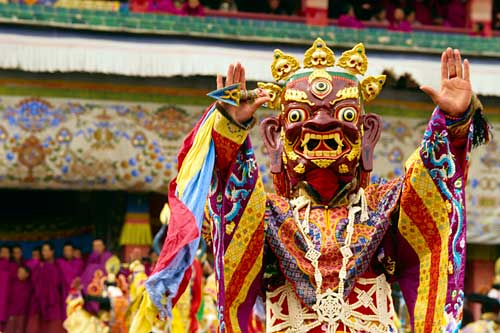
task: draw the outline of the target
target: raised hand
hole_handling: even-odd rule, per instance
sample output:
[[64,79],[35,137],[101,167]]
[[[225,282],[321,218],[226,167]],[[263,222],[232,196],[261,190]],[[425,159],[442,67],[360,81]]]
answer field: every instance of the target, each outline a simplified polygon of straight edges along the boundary
[[[265,90],[260,90],[258,94],[258,98],[252,101],[242,101],[238,107],[223,103],[223,106],[227,113],[237,122],[243,124],[252,118],[257,109],[265,103],[270,101],[270,97]],[[217,89],[237,83],[240,83],[240,88],[244,90],[246,89],[245,69],[239,62],[235,65],[231,64],[228,69],[225,85],[224,86],[222,75],[217,75]]]
[[467,58],[462,62],[459,50],[449,48],[442,53],[441,62],[441,87],[439,92],[428,86],[421,86],[420,89],[430,96],[434,103],[438,105],[442,111],[453,117],[461,116],[467,109],[470,103],[472,95],[472,90],[470,80],[470,67]]

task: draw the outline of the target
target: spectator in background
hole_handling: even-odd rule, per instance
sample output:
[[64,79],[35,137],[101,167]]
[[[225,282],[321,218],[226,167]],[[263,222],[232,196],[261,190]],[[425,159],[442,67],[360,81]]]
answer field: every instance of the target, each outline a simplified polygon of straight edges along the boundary
[[10,249],[11,256],[10,259],[10,280],[14,279],[17,275],[17,271],[18,267],[26,265],[25,264],[23,257],[23,252],[21,246],[17,244],[14,244]]
[[[23,293],[27,292],[23,289],[28,286],[24,282],[20,283],[18,277],[20,273],[19,269],[25,266],[25,262],[23,258],[23,252],[21,246],[16,244],[11,247],[11,256],[9,266],[8,296],[7,295],[8,300],[7,323],[7,328],[9,328],[9,320],[13,321],[10,325],[10,332],[18,332],[12,329],[14,327],[20,327],[21,323],[23,324],[22,330],[23,332],[27,313],[22,313],[20,309],[24,309],[27,305],[22,298]],[[22,315],[22,321],[17,317]],[[20,298],[16,297],[19,293]],[[30,291],[26,294],[29,295]],[[15,317],[17,318],[10,318]]]
[[41,259],[41,248],[38,246],[34,248],[33,249],[31,253],[31,259],[27,260],[26,263],[26,264],[31,271],[33,271],[34,267],[36,267],[39,263]]
[[140,261],[142,258],[142,254],[141,249],[137,248],[134,248],[129,255],[128,262],[131,263],[138,260]]
[[83,270],[83,262],[80,260],[74,258],[74,248],[72,243],[68,242],[63,245],[63,257],[56,260],[62,274],[62,302],[63,309],[65,306],[65,302],[70,290],[72,284],[75,278],[79,277]]
[[181,10],[182,14],[193,16],[205,16],[205,13],[203,5],[201,4],[199,0],[187,0],[182,6]]
[[38,246],[34,248],[33,249],[31,255],[31,259],[37,260],[41,260],[41,248],[42,247]]
[[404,10],[401,8],[396,8],[394,11],[394,17],[393,21],[391,21],[389,26],[389,30],[395,31],[406,32],[411,32],[411,27],[410,23],[406,20],[406,16]]
[[[95,273],[98,269],[105,273],[105,265],[107,261],[112,255],[109,251],[106,250],[106,246],[102,238],[95,238],[92,244],[92,248],[93,250],[89,257],[87,261],[86,266],[81,276],[81,282],[83,289],[84,294],[88,293],[87,292],[87,288],[92,281]],[[91,313],[95,315],[98,313],[99,308],[99,304],[94,301],[85,302],[85,309]]]
[[1,245],[0,248],[0,259],[3,259],[8,261],[10,258],[11,253],[10,248],[6,245]]
[[230,0],[226,1],[222,1],[218,9],[222,11],[237,12],[238,10],[236,3],[233,1]]
[[286,9],[283,5],[281,0],[267,0],[267,3],[268,7],[267,12],[268,14],[281,15],[286,15],[287,13]]
[[341,15],[338,20],[338,25],[341,27],[360,29],[364,27],[363,23],[357,19],[355,13],[354,9],[352,5],[349,4],[346,6],[346,10],[345,14]]
[[181,15],[182,13],[181,9],[177,8],[173,0],[150,0],[149,3],[148,11],[153,12],[158,12],[172,14],[177,15]]
[[25,333],[29,304],[32,292],[33,292],[32,282],[30,277],[31,273],[30,269],[26,266],[18,266],[15,277],[11,279],[9,290],[9,314],[5,333]]
[[374,14],[372,18],[371,19],[372,22],[376,22],[381,24],[388,25],[389,23],[389,22],[386,17],[386,12],[385,8],[379,8]]
[[80,248],[76,247],[74,247],[73,250],[73,256],[74,258],[83,262],[82,253]]
[[10,270],[10,261],[9,263],[10,255],[10,248],[5,245],[0,245],[0,286],[2,286],[0,289],[0,332],[4,331],[7,320],[8,314],[8,297]]
[[416,20],[416,12],[413,10],[408,10],[406,14],[406,20],[408,23],[410,29],[411,31],[411,27],[413,27],[421,25],[421,23],[420,22]]
[[64,332],[62,324],[64,311],[62,299],[62,287],[63,283],[59,267],[56,263],[53,244],[48,243],[44,243],[41,248],[42,260],[32,273],[32,277],[34,292],[34,300],[32,299],[30,306],[30,313],[28,323],[27,332],[30,333],[36,332],[41,333],[60,333]]
[[84,268],[85,268],[85,263],[82,257],[82,254],[81,249],[77,248],[78,247],[73,246],[73,257],[74,265],[78,266],[80,267],[79,272],[80,275],[82,273]]
[[33,274],[33,273],[37,271],[41,261],[41,246],[36,246],[38,247],[33,248],[31,254],[31,259],[27,260],[26,265],[30,270],[30,278],[32,285],[33,291],[31,294],[29,302],[27,317],[26,332],[29,333],[38,333],[39,327],[39,318],[40,306],[39,301],[35,294],[34,289],[34,284],[35,280]]
[[[23,253],[22,249],[20,245],[16,244],[17,245],[13,245],[11,249],[11,262],[17,265],[24,265]],[[17,271],[17,266],[15,269],[16,273]]]

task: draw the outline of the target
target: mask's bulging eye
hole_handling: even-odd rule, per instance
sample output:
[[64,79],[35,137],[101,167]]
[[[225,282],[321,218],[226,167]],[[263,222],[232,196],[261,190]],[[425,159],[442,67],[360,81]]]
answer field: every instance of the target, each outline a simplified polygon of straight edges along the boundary
[[324,92],[327,88],[327,86],[325,82],[318,82],[315,87],[319,92]]
[[288,121],[293,123],[298,122],[304,121],[306,117],[306,113],[304,110],[300,109],[293,109],[288,112]]
[[343,107],[338,113],[338,119],[342,121],[350,122],[354,122],[356,120],[357,114],[357,110],[352,107]]

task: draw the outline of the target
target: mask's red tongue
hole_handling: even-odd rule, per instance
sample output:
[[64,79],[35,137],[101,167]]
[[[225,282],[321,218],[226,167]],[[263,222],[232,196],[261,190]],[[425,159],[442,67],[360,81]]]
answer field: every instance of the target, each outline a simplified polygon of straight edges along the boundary
[[322,169],[318,168],[307,172],[306,177],[306,181],[319,195],[321,199],[322,203],[327,203],[331,201],[337,192],[339,188],[339,182],[338,175],[334,173],[331,169]]

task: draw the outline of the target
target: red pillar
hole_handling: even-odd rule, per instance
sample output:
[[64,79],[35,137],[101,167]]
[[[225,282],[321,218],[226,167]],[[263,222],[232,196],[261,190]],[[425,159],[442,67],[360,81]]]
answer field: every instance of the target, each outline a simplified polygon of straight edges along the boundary
[[304,10],[306,17],[306,24],[313,25],[324,26],[328,25],[328,0],[303,0]]
[[492,35],[492,22],[493,4],[493,0],[471,0],[470,5],[470,19],[472,30],[478,23],[482,23],[484,27],[484,36],[488,36],[488,37]]

